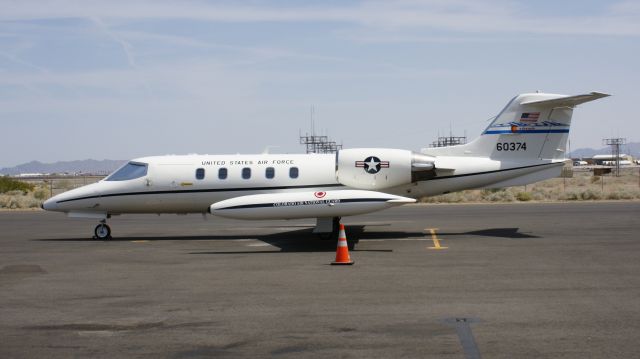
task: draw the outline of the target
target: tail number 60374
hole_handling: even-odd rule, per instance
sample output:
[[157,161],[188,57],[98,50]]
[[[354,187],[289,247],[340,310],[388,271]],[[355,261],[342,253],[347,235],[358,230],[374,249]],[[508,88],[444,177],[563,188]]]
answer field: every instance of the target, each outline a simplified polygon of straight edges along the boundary
[[527,147],[526,142],[504,142],[500,143],[500,142],[496,144],[496,150],[499,151],[526,151]]

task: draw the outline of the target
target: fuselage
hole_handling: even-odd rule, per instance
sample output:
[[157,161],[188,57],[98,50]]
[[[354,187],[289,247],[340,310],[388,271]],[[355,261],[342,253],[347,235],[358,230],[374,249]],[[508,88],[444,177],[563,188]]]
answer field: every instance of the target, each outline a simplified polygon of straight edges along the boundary
[[[336,154],[261,154],[257,155],[179,155],[144,157],[133,160],[119,170],[99,182],[60,194],[45,202],[44,209],[65,212],[114,214],[129,213],[206,213],[211,204],[232,198],[257,194],[326,191],[357,188],[346,186],[338,180],[336,165],[337,161]],[[446,157],[436,162],[436,175],[432,178],[380,190],[381,192],[413,198],[445,193],[463,189],[481,187],[536,171],[553,164],[549,161],[535,161],[512,163],[484,158],[470,158]],[[455,170],[446,170],[454,165]],[[393,170],[393,162],[388,170]]]

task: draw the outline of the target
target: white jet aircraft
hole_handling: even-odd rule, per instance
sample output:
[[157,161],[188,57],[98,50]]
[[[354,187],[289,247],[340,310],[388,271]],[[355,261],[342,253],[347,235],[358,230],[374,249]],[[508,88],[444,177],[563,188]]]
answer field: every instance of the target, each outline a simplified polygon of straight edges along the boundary
[[542,93],[521,94],[512,99],[477,139],[464,145],[424,149],[419,153],[398,149],[371,148],[343,149],[334,154],[294,154],[153,156],[132,160],[101,181],[54,196],[42,205],[45,210],[64,212],[70,217],[93,218],[100,220],[94,232],[97,239],[109,239],[112,231],[105,221],[112,216],[129,213],[209,213],[216,216],[239,219],[275,219],[318,218],[314,233],[333,233],[341,217],[367,213],[412,202],[418,198],[474,188],[497,188],[527,184],[558,176],[565,162],[565,150],[574,106],[610,95],[595,92],[573,96]]

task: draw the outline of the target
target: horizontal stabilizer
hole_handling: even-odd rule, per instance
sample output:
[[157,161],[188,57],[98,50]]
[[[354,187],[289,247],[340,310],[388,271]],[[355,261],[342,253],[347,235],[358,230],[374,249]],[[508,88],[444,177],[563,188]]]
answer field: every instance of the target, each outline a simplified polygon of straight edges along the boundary
[[527,102],[522,102],[521,105],[536,105],[540,106],[557,108],[558,107],[574,107],[580,104],[596,100],[602,98],[610,96],[611,95],[603,93],[595,92],[590,92],[592,93],[577,95],[545,100],[534,100]]

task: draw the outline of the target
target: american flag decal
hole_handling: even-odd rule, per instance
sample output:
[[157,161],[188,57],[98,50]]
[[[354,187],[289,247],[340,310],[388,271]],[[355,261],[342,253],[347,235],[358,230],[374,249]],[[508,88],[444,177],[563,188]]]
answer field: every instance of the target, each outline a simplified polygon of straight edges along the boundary
[[539,118],[540,114],[539,112],[534,112],[532,113],[522,113],[520,120],[520,121],[527,122],[537,122]]

